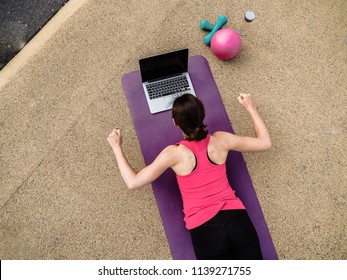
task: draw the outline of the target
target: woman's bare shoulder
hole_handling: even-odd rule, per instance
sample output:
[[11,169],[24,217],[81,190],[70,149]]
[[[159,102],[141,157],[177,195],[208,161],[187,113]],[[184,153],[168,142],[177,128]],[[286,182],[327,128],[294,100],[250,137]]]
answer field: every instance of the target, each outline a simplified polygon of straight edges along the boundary
[[216,137],[226,134],[230,134],[228,132],[222,131],[218,131],[214,132],[211,136],[218,136]]
[[223,140],[224,140],[231,136],[233,134],[228,132],[222,131],[218,131],[214,133],[210,136],[213,137],[214,139]]
[[162,153],[166,155],[166,156],[179,157],[179,156],[181,152],[186,150],[187,148],[185,146],[181,145],[174,144],[176,145],[170,145],[163,149],[162,152]]
[[227,148],[229,145],[231,139],[233,135],[233,134],[228,132],[222,131],[217,131],[211,135],[212,142],[216,145],[217,145],[221,148]]
[[177,152],[178,146],[179,145],[170,145],[168,146],[162,150],[162,153],[169,154],[173,154]]

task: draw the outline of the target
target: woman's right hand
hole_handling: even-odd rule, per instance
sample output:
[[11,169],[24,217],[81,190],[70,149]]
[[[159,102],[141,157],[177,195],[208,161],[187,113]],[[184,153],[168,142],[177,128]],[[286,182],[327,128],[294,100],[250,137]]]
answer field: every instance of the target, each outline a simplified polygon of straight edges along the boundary
[[251,111],[256,109],[253,98],[250,94],[241,93],[238,98],[237,98],[239,102],[247,111]]

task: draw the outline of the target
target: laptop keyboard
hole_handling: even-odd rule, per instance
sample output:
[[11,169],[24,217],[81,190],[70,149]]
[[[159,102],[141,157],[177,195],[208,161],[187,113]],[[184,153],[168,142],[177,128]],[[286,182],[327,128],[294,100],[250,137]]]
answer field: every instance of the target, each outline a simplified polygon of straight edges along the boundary
[[153,83],[147,84],[147,89],[149,96],[150,99],[154,99],[173,94],[179,93],[186,92],[190,90],[189,84],[187,79],[186,76],[179,76],[170,79],[157,82]]

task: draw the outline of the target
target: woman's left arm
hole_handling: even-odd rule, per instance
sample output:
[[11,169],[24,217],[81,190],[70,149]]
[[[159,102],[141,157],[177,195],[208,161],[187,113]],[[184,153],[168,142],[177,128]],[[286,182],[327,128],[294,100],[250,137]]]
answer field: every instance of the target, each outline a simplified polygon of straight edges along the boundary
[[174,146],[169,146],[162,151],[152,163],[144,168],[138,172],[135,171],[128,162],[124,154],[122,147],[122,139],[121,134],[119,129],[114,129],[108,137],[108,141],[114,152],[118,165],[121,175],[126,184],[129,189],[133,189],[141,187],[146,185],[150,183],[156,179],[168,168],[173,166],[176,162],[177,158],[175,153],[173,152]]

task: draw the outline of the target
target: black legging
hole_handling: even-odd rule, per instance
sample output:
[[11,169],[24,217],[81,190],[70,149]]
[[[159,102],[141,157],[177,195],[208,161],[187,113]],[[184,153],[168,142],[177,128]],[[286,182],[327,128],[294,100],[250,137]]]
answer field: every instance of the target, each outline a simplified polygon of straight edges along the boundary
[[262,259],[262,256],[259,241],[256,231],[248,215],[246,210],[222,210],[213,218],[197,228],[190,230],[194,248],[197,259],[207,260],[205,259],[224,260],[228,259],[249,260],[257,260]]

